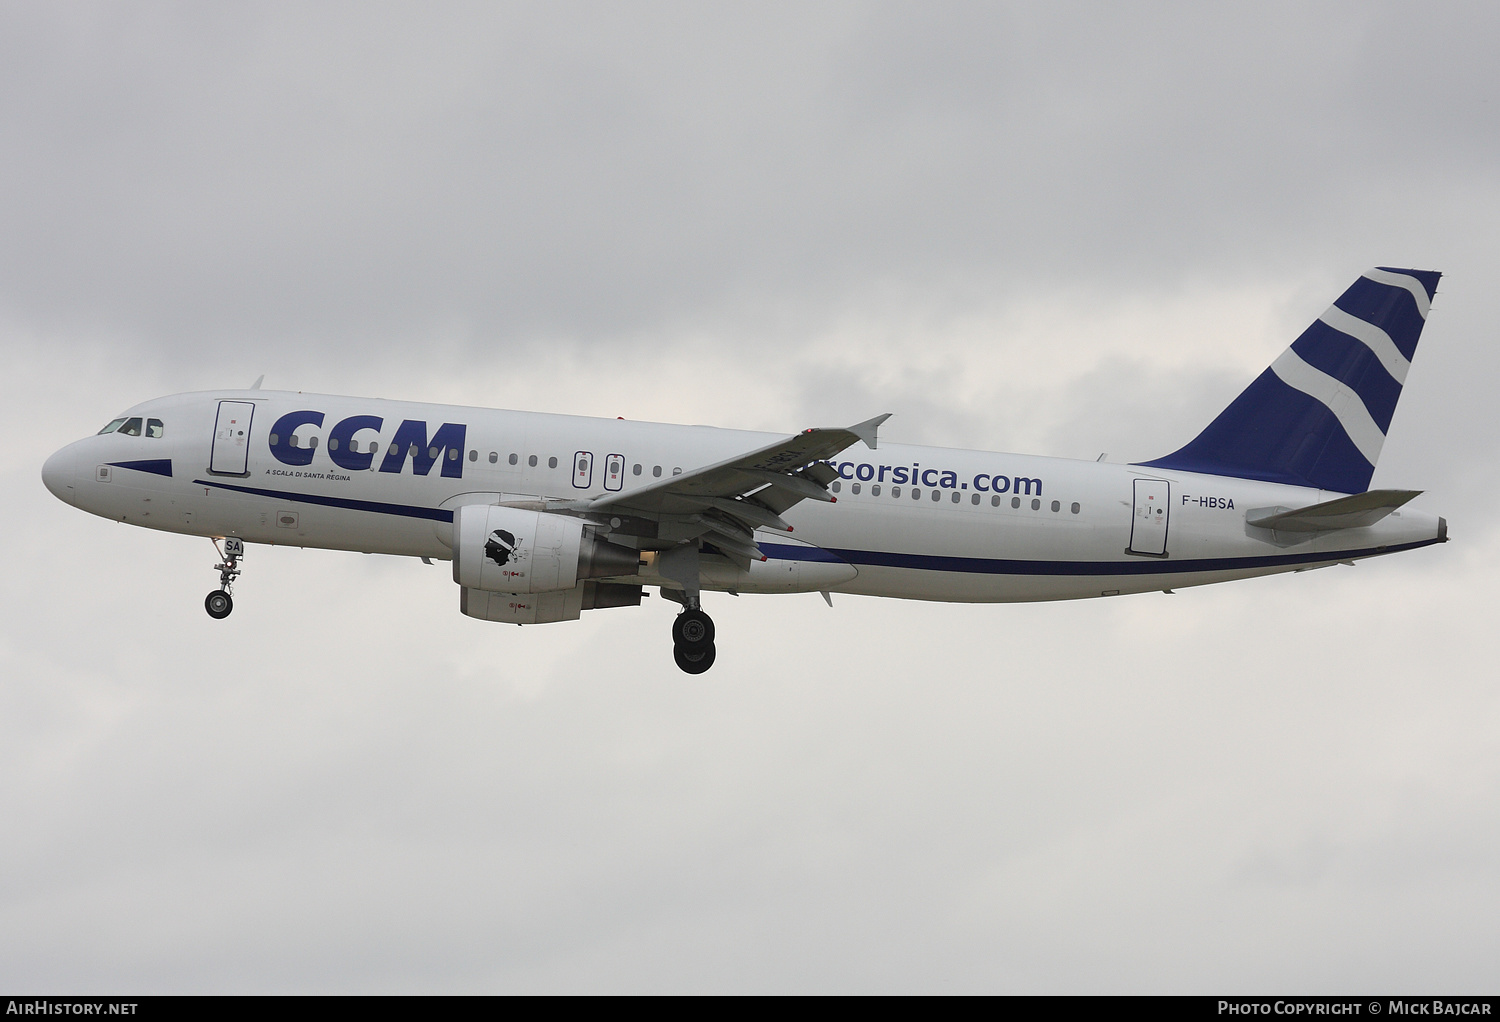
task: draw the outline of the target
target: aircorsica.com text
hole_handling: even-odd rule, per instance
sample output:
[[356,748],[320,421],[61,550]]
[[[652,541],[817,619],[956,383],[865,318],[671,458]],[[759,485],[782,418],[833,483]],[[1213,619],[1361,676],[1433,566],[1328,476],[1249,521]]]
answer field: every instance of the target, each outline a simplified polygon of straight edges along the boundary
[[1446,1000],[1439,999],[1428,1001],[1391,1000],[1384,1006],[1379,1001],[1359,1002],[1310,1002],[1294,1001],[1254,1002],[1218,1000],[1218,1013],[1236,1015],[1371,1015],[1490,1015],[1492,1006],[1489,1002]]
[[828,462],[844,480],[887,482],[899,485],[908,483],[935,488],[968,490],[972,484],[973,489],[983,492],[1004,493],[1013,491],[1017,494],[1042,495],[1042,479],[981,473],[973,477],[972,482],[961,482],[955,471],[929,467],[924,470],[919,463],[911,465],[878,465],[848,462]]

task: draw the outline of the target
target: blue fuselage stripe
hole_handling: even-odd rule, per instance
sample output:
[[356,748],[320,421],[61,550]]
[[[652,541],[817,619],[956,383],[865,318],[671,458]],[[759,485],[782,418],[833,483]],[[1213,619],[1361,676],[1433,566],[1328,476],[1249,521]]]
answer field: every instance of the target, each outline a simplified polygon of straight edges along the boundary
[[252,495],[346,509],[451,523],[453,519],[453,512],[449,510],[311,494],[290,492],[235,485],[217,481],[194,480],[197,485],[219,488]]
[[1279,567],[1330,562],[1393,553],[1434,544],[1438,539],[1382,547],[1261,556],[1187,559],[1135,558],[1117,561],[1071,561],[996,559],[913,554],[833,548],[829,551],[850,564],[978,574],[1069,576],[1106,576],[1192,573]]
[[119,467],[168,477],[172,477],[172,463],[170,459],[154,459],[152,460],[139,460],[108,463],[113,467]]

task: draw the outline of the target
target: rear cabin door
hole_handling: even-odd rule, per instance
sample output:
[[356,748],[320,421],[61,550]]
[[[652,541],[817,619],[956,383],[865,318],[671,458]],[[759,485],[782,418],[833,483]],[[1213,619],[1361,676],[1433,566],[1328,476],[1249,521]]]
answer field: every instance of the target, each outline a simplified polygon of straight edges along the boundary
[[1134,482],[1134,510],[1129,548],[1130,553],[1154,556],[1166,556],[1170,501],[1170,484],[1161,480],[1137,478]]
[[210,473],[222,475],[247,476],[248,448],[254,404],[250,402],[224,400],[219,402],[209,469]]

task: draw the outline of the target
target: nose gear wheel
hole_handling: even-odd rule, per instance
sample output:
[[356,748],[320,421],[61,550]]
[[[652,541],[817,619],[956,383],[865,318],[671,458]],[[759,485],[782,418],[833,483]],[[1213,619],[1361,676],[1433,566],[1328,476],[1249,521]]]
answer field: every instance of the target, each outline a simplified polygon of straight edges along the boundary
[[231,592],[234,580],[241,572],[239,562],[244,552],[243,541],[236,537],[226,537],[222,549],[217,539],[213,540],[216,549],[219,553],[221,561],[213,567],[220,572],[220,588],[209,593],[204,600],[205,609],[209,616],[217,620],[221,620],[229,616],[233,609],[233,602]]
[[231,595],[227,592],[220,590],[213,590],[205,599],[205,608],[209,616],[217,620],[227,617],[233,609],[233,603]]

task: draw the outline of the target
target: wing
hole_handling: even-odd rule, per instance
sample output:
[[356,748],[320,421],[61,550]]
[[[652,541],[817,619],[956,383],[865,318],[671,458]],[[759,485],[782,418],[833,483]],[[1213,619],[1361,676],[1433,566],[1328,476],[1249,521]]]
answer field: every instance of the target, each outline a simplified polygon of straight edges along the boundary
[[792,529],[779,515],[803,499],[835,502],[826,486],[838,475],[825,461],[858,442],[875,449],[878,427],[889,417],[887,413],[846,428],[809,429],[757,450],[627,491],[602,495],[578,508],[591,515],[605,513],[638,516],[657,521],[659,539],[673,543],[700,537],[737,563],[764,559],[753,538],[755,529],[763,527],[788,532]]

